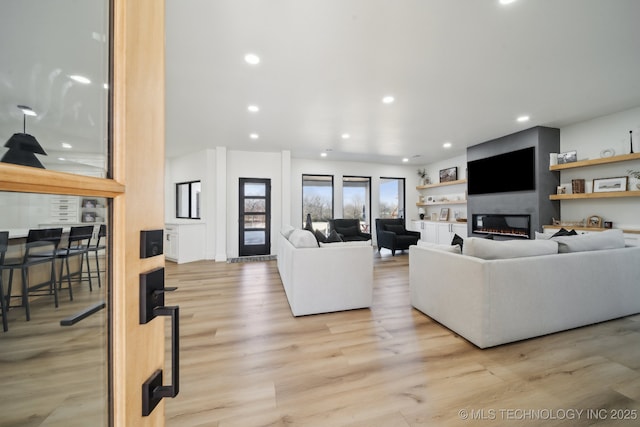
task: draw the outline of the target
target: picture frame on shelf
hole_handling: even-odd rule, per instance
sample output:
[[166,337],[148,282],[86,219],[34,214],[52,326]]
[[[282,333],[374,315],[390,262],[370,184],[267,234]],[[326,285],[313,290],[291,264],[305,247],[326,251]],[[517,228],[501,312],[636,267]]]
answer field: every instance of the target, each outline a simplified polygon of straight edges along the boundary
[[456,166],[448,168],[439,171],[439,175],[440,183],[455,181],[457,180],[457,168]]
[[563,164],[577,162],[577,152],[576,150],[566,152],[560,153],[559,152],[558,157],[557,164]]
[[439,218],[440,221],[446,221],[448,220],[449,212],[449,208],[441,208]]
[[98,205],[98,201],[95,199],[90,199],[84,198],[86,199],[82,199],[82,208],[96,208]]
[[592,188],[594,193],[601,192],[619,192],[627,190],[628,176],[622,176],[624,177],[619,177],[603,178],[593,179],[593,184]]
[[592,215],[588,217],[587,218],[587,222],[586,226],[589,228],[602,228],[603,221],[602,217],[601,217],[597,215]]

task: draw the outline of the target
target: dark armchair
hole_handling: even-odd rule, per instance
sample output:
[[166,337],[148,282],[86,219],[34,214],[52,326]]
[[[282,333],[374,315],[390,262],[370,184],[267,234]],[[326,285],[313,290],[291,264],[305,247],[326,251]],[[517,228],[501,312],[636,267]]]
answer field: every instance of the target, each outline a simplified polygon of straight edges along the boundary
[[359,219],[328,219],[329,227],[329,232],[335,230],[343,241],[366,241],[371,240],[371,234],[362,232]]
[[415,231],[406,230],[405,226],[404,219],[384,219],[376,218],[376,233],[378,250],[384,247],[391,250],[393,257],[395,254],[396,250],[404,250],[409,249],[409,246],[416,245],[420,237],[420,233]]

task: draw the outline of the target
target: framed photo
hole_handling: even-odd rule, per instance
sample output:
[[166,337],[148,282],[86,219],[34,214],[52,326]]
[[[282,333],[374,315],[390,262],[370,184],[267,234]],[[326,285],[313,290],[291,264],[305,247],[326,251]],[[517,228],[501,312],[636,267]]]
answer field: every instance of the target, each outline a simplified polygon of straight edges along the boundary
[[452,168],[443,169],[439,171],[439,176],[441,184],[443,182],[457,181],[457,167],[450,167]]
[[449,208],[441,208],[440,213],[439,220],[442,221],[447,221],[448,219],[449,212]]
[[613,192],[626,191],[628,178],[626,175],[622,177],[602,178],[593,180],[593,192]]
[[96,208],[98,203],[96,199],[83,199],[82,202],[82,207],[85,208]]
[[558,154],[558,159],[557,163],[560,164],[564,164],[568,163],[577,162],[577,150],[572,150],[574,151],[570,151]]
[[602,217],[596,215],[592,215],[587,218],[587,222],[586,226],[590,228],[602,228],[603,220],[602,222]]

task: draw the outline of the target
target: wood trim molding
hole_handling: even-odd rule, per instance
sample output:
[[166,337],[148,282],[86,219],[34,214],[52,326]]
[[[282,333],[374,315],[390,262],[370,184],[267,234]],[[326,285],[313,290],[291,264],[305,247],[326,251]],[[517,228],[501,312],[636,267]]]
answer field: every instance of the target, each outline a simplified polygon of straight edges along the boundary
[[123,193],[125,189],[123,185],[113,180],[91,177],[17,165],[0,163],[0,191],[10,191],[36,193],[76,195],[82,195],[102,197],[115,197]]

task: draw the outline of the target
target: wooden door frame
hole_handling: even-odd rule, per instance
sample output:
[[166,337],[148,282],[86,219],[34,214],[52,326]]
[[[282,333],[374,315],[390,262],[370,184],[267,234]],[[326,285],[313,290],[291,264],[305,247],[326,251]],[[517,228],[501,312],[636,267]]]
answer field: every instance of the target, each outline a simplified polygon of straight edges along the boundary
[[164,405],[163,401],[148,417],[142,417],[142,384],[156,370],[164,367],[164,320],[160,318],[143,325],[139,324],[139,277],[140,273],[164,266],[164,255],[140,260],[135,254],[139,253],[141,230],[164,229],[164,79],[165,75],[164,26],[164,3],[153,0],[112,0],[111,8],[112,30],[112,64],[111,153],[112,179],[102,179],[15,165],[0,163],[0,191],[74,195],[112,198],[112,207],[109,219],[112,232],[110,237],[112,270],[109,275],[111,294],[110,302],[111,362],[110,376],[111,410],[112,423],[116,426],[155,426],[164,424]]

